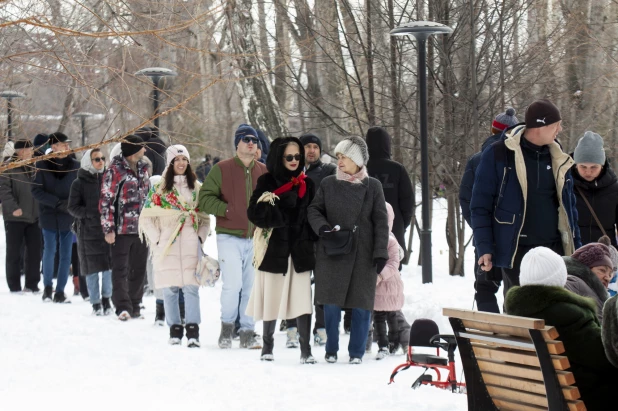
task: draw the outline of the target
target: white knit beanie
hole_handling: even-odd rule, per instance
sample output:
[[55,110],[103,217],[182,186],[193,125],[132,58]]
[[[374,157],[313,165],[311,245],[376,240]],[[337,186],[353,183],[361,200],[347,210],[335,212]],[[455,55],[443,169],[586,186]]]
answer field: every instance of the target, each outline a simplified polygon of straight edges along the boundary
[[545,247],[536,247],[525,254],[521,263],[520,274],[520,286],[531,285],[540,285],[564,287],[567,280],[567,271],[565,263],[562,257],[550,249]]
[[366,144],[364,140],[357,136],[349,136],[339,142],[335,148],[335,156],[339,153],[347,157],[351,160],[360,168],[366,165],[369,159],[368,149]]
[[181,155],[187,158],[187,159],[190,164],[190,155],[188,151],[185,146],[181,145],[173,145],[167,148],[166,160],[168,168],[174,158]]

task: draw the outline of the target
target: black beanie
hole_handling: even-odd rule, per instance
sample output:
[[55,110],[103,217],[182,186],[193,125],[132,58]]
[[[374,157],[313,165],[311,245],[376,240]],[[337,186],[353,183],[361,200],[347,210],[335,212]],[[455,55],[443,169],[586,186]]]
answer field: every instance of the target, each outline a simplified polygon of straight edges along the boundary
[[313,134],[309,133],[302,135],[299,139],[303,146],[304,146],[310,143],[317,144],[320,150],[320,153],[322,153],[322,146],[321,139],[317,136]]
[[121,144],[121,153],[125,158],[130,156],[138,152],[142,149],[143,145],[143,140],[141,137],[134,135],[128,135],[125,139]]
[[14,143],[14,148],[15,150],[27,148],[33,148],[33,145],[31,141],[27,139],[19,139],[21,140],[16,140]]
[[561,120],[560,110],[550,101],[546,99],[541,99],[532,103],[527,109],[525,115],[525,122],[526,128],[538,128],[553,124]]

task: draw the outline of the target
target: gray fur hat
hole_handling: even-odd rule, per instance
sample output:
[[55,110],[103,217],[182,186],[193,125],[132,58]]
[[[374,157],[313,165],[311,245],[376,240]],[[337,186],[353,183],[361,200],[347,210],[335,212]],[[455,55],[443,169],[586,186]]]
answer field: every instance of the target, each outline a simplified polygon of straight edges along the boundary
[[335,155],[340,153],[350,159],[360,168],[365,167],[369,159],[368,147],[363,139],[358,136],[349,136],[340,141],[335,148]]
[[606,160],[606,156],[603,145],[604,143],[603,139],[600,135],[590,131],[586,131],[584,135],[579,140],[574,152],[574,160],[577,164],[586,163],[590,163],[604,165]]

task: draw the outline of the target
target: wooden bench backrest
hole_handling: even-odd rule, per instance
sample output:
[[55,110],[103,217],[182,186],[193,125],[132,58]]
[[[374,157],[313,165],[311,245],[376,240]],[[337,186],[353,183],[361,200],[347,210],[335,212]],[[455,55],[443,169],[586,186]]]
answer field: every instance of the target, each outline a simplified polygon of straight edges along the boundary
[[570,366],[568,359],[564,354],[565,349],[555,328],[545,325],[544,320],[458,309],[444,308],[442,313],[449,318],[457,339],[466,378],[470,410],[503,410],[532,411],[552,409],[577,411],[586,410],[577,387],[572,373],[567,371]]

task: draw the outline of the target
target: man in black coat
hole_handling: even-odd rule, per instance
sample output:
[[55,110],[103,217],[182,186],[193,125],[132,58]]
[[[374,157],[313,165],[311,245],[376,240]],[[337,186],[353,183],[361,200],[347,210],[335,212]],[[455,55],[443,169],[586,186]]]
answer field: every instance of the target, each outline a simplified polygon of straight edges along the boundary
[[406,251],[405,232],[411,221],[415,198],[410,178],[405,167],[401,164],[391,160],[391,138],[387,131],[382,127],[376,127],[369,128],[366,135],[366,140],[369,152],[369,160],[367,166],[367,170],[369,175],[379,180],[382,184],[385,199],[392,207],[395,213],[395,217],[392,231],[401,247]]
[[322,143],[319,137],[310,133],[308,133],[301,136],[300,140],[305,149],[305,159],[306,161],[305,174],[315,182],[316,188],[320,186],[322,180],[326,177],[336,173],[336,166],[333,164],[326,164],[321,161],[322,149]]
[[72,253],[73,235],[71,228],[74,218],[67,212],[68,200],[72,183],[76,179],[80,164],[70,156],[62,153],[69,150],[69,143],[71,142],[65,134],[57,132],[49,135],[49,142],[53,153],[59,153],[58,157],[48,160],[36,162],[37,173],[32,188],[33,197],[39,202],[39,222],[42,229],[44,241],[43,264],[44,289],[43,298],[44,302],[52,300],[54,262],[58,241],[59,262],[57,272],[57,281],[53,301],[57,303],[66,303],[66,297],[64,289],[68,279]]
[[134,134],[141,137],[144,142],[144,146],[146,150],[145,155],[152,163],[152,175],[162,175],[166,165],[165,153],[167,149],[167,144],[158,136],[158,131],[148,127],[143,127]]

